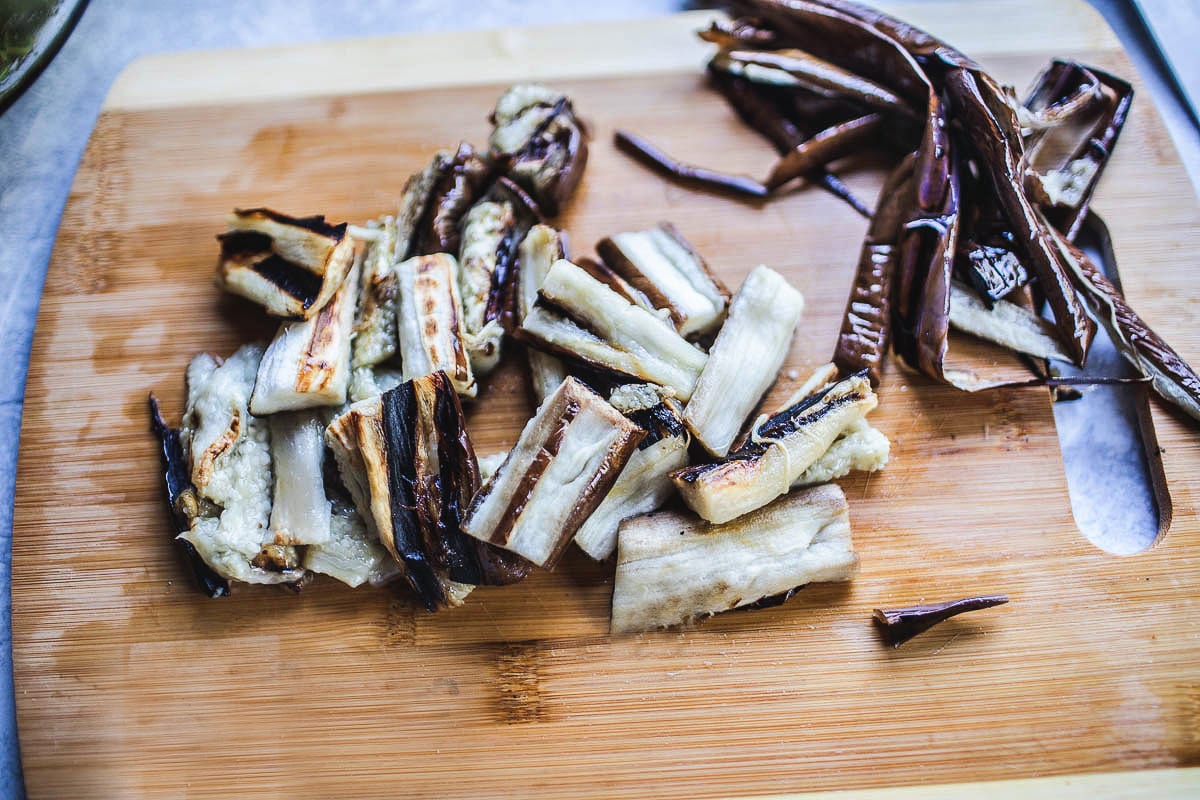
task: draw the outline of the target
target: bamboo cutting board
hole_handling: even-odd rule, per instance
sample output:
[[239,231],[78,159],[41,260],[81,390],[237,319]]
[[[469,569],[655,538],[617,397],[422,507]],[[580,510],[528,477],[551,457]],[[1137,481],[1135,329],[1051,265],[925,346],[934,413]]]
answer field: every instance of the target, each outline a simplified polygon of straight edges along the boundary
[[[973,397],[891,371],[874,421],[895,443],[886,471],[844,481],[864,570],[850,585],[812,586],[778,609],[723,615],[688,629],[614,638],[607,634],[612,569],[576,554],[518,587],[477,589],[464,608],[431,616],[388,590],[351,590],[325,579],[300,594],[252,588],[213,602],[194,591],[176,557],[160,495],[158,451],[147,429],[145,394],[154,389],[177,418],[187,359],[205,348],[224,354],[271,329],[248,304],[218,295],[210,277],[223,216],[231,207],[263,205],[357,222],[393,210],[403,180],[441,146],[485,139],[491,102],[508,81],[537,77],[567,89],[594,130],[593,151],[582,190],[561,220],[581,254],[603,235],[672,219],[732,286],[761,261],[787,274],[809,301],[787,368],[802,371],[829,358],[865,222],[841,203],[813,189],[758,207],[666,185],[612,149],[613,128],[637,130],[679,157],[761,175],[774,156],[702,84],[703,47],[690,35],[707,17],[695,14],[646,22],[389,39],[278,50],[168,56],[137,63],[114,86],[77,175],[52,258],[31,361],[19,466],[13,550],[14,661],[24,769],[31,797],[607,797],[634,793],[676,798],[758,795],[1128,771],[1200,765],[1200,453],[1195,430],[1161,405],[1154,412],[1175,503],[1174,527],[1155,548],[1133,557],[1114,557],[1092,547],[1073,525],[1049,402],[1043,390],[1002,390]],[[1130,300],[1189,360],[1200,363],[1194,254],[1200,251],[1200,210],[1147,93],[1142,93],[1094,205],[1110,223]],[[1077,0],[998,0],[984,4],[922,4],[892,9],[974,54],[1001,79],[1024,87],[1051,55],[1073,56],[1131,76],[1118,42],[1093,11]],[[1007,591],[1011,604],[946,623],[896,651],[882,647],[870,623],[871,608]],[[480,454],[510,446],[531,409],[518,359],[510,357],[470,412],[470,428]],[[1146,783],[1133,772],[1120,777],[995,785],[997,795],[1080,796]],[[1152,797],[1196,789],[1195,771],[1153,773]],[[865,165],[849,181],[873,199],[882,165]],[[795,385],[788,376],[773,391],[777,400]]]

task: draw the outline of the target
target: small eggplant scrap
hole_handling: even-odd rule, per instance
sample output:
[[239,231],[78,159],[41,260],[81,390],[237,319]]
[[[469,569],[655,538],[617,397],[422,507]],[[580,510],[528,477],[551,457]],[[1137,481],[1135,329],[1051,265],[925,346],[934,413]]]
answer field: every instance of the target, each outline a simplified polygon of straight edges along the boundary
[[367,525],[402,568],[404,580],[428,610],[459,605],[475,585],[509,583],[525,575],[525,564],[464,535],[461,516],[479,484],[478,470],[453,382],[442,371],[407,382],[381,396],[358,402],[330,423],[325,438],[335,455],[341,475]]
[[404,188],[397,217],[396,260],[417,256],[443,253],[458,254],[461,241],[461,225],[463,218],[491,184],[494,174],[493,166],[481,158],[470,145],[464,142],[454,151],[440,150],[426,169],[410,177]]
[[667,310],[679,333],[689,340],[710,333],[722,324],[730,293],[713,274],[705,261],[671,224],[663,222],[648,230],[615,234],[600,241],[595,247],[604,263],[644,295],[655,308]]
[[256,415],[266,415],[278,412],[341,404],[345,402],[351,371],[351,346],[361,264],[357,262],[328,303],[310,319],[283,323],[262,358],[250,403],[250,412]]
[[1007,603],[1009,599],[1007,595],[989,595],[966,598],[948,602],[889,609],[874,609],[873,618],[887,644],[896,648],[921,633],[950,618],[963,613],[984,609]]
[[328,575],[352,588],[367,584],[380,586],[401,575],[400,566],[375,536],[370,533],[362,517],[353,506],[342,502],[334,501],[331,514],[329,536],[326,541],[306,547],[303,560],[303,567],[311,572]]
[[606,496],[646,432],[577,379],[569,376],[541,405],[498,470],[475,497],[462,524],[463,530],[481,541],[506,548],[538,566],[552,568],[580,528]]
[[561,258],[552,265],[540,287],[538,300],[524,319],[518,333],[530,345],[556,355],[568,357],[602,373],[608,373],[620,379],[650,382],[672,389],[681,402],[690,398],[708,357],[704,352],[681,337],[669,322],[622,296],[575,264]]
[[683,421],[698,441],[710,452],[720,457],[726,456],[743,425],[774,381],[790,349],[794,332],[804,308],[803,296],[775,271],[760,264],[745,280],[730,304],[727,320],[718,334],[684,412]]
[[608,494],[575,535],[575,543],[593,559],[600,561],[608,558],[616,548],[619,524],[624,520],[659,509],[673,495],[674,489],[670,474],[688,465],[688,435],[680,417],[680,408],[660,388],[645,384],[619,386],[611,395],[609,401],[611,405],[642,428],[646,434],[621,471]]
[[499,361],[504,330],[497,315],[489,319],[489,309],[499,309],[492,301],[494,278],[501,259],[511,260],[515,253],[516,219],[513,207],[508,203],[484,201],[473,205],[464,218],[459,262],[460,268],[459,278],[463,304],[463,330],[472,367],[477,374],[485,374],[493,369]]
[[[554,263],[567,257],[565,234],[547,225],[540,224],[532,226],[520,244],[516,279],[515,322],[521,327],[533,309],[538,297],[538,292],[547,274]],[[566,367],[558,357],[529,347],[527,354],[535,398],[540,403],[556,390],[567,375]]]
[[763,506],[783,494],[825,453],[839,436],[852,427],[877,406],[878,400],[864,374],[859,373],[821,390],[756,425],[748,442],[718,462],[690,466],[675,473],[672,478],[684,502],[703,519],[717,524],[728,522]]
[[626,520],[620,528],[611,622],[612,633],[636,632],[677,625],[783,594],[808,584],[851,580],[858,571],[859,559],[853,548],[847,501],[841,489],[832,484],[799,490],[733,522],[714,526],[686,512],[663,511]]
[[265,208],[234,210],[228,221],[229,232],[218,235],[221,250],[217,273],[218,284],[226,290],[260,304],[271,314],[279,317],[309,319],[319,312],[342,284],[354,261],[354,244],[346,232],[347,224],[330,225],[323,216],[296,218]]
[[587,134],[582,123],[575,115],[572,103],[566,95],[543,86],[524,84],[511,87],[499,99],[491,116],[493,128],[489,141],[490,157],[551,216],[555,216],[579,185],[588,157]]
[[400,297],[397,307],[398,337],[404,377],[409,381],[441,370],[449,375],[458,393],[465,397],[475,397],[477,385],[467,353],[462,327],[462,304],[459,287],[458,264],[454,256],[444,253],[414,257],[395,265]]

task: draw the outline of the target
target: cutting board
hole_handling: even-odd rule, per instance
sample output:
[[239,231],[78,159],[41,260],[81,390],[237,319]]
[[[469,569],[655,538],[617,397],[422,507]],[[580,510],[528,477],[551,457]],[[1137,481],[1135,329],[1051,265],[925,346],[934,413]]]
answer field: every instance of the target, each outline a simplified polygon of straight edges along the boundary
[[[807,310],[774,398],[783,398],[803,370],[829,359],[865,222],[843,204],[811,188],[759,206],[666,185],[612,148],[615,127],[638,131],[680,158],[761,175],[774,157],[703,85],[704,47],[691,36],[708,18],[694,14],[651,21],[374,40],[265,51],[179,54],[136,63],[118,80],[100,117],[69,197],[47,279],[29,373],[18,477],[13,550],[14,661],[22,752],[30,797],[485,797],[740,796],[1124,772],[1120,777],[997,785],[993,792],[1053,796],[1143,785],[1139,770],[1200,764],[1200,452],[1195,429],[1161,405],[1154,412],[1175,503],[1174,525],[1154,549],[1120,558],[1092,547],[1073,525],[1049,401],[1043,389],[1012,389],[971,396],[890,370],[874,422],[893,439],[893,460],[882,473],[843,480],[863,569],[852,584],[812,586],[774,610],[729,613],[687,628],[616,638],[607,633],[613,570],[573,552],[558,568],[514,587],[478,589],[461,609],[430,615],[389,589],[351,589],[324,579],[300,593],[249,587],[220,602],[198,595],[178,561],[161,498],[157,448],[147,429],[146,394],[156,390],[171,418],[182,412],[184,365],[202,349],[224,354],[273,328],[249,304],[220,295],[212,284],[215,240],[231,207],[261,205],[358,222],[393,210],[402,182],[440,147],[485,139],[491,102],[509,81],[539,77],[568,91],[593,128],[593,151],[583,188],[561,220],[579,254],[607,233],[673,220],[732,286],[760,261],[783,271],[807,296]],[[1200,210],[1148,95],[1143,92],[1094,204],[1111,226],[1130,300],[1188,359],[1200,363],[1194,254],[1200,251]],[[1132,67],[1100,17],[1076,0],[1000,0],[988,3],[895,5],[893,11],[963,47],[1004,80],[1024,87],[1051,55],[1073,56],[1132,77]],[[950,621],[896,651],[882,646],[869,620],[872,608],[1006,591],[1010,605]],[[531,408],[519,359],[511,356],[470,408],[470,431],[481,454],[510,447]],[[1194,771],[1154,774],[1154,796],[1197,788]],[[873,200],[884,164],[859,163],[847,180]]]

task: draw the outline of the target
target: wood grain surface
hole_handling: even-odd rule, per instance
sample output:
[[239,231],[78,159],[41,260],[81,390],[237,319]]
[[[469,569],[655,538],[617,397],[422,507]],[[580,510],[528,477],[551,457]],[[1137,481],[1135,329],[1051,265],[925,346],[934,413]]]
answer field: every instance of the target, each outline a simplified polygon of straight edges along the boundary
[[[844,480],[864,570],[852,584],[809,587],[781,608],[726,614],[687,629],[616,638],[607,635],[612,569],[576,553],[517,587],[477,589],[464,608],[431,616],[388,589],[350,589],[325,578],[300,594],[254,587],[213,602],[196,593],[177,560],[160,495],[158,454],[146,422],[146,392],[158,391],[170,417],[182,411],[184,365],[201,349],[224,353],[273,329],[249,304],[220,295],[211,282],[218,234],[231,207],[263,205],[357,222],[393,210],[403,180],[441,146],[486,139],[488,110],[507,79],[538,76],[567,90],[593,127],[593,152],[582,189],[561,221],[581,255],[602,235],[672,220],[732,286],[760,261],[781,270],[806,294],[807,308],[787,368],[800,371],[829,359],[865,222],[843,204],[812,188],[760,206],[667,186],[612,149],[614,127],[641,132],[676,156],[761,176],[774,157],[705,87],[699,69],[705,49],[690,37],[703,15],[638,23],[628,38],[613,26],[367,41],[284,52],[286,81],[234,81],[239,69],[274,63],[269,53],[186,54],[136,66],[114,88],[73,186],[50,267],[30,367],[19,465],[13,551],[14,661],[24,771],[31,797],[609,797],[631,793],[680,798],[763,795],[1200,765],[1200,522],[1200,452],[1195,429],[1159,404],[1154,411],[1176,507],[1173,528],[1154,549],[1126,558],[1093,548],[1073,526],[1049,400],[1042,389],[1002,390],[972,397],[890,369],[873,421],[893,439],[893,460],[883,473]],[[1200,360],[1194,254],[1200,251],[1200,210],[1168,137],[1143,92],[1094,204],[1112,229],[1129,299],[1193,364]],[[1006,0],[989,4],[895,6],[897,12],[951,39],[1005,80],[1024,87],[1051,55],[1073,56],[1131,76],[1129,63],[1096,15],[1074,0]],[[871,608],[994,592],[1011,594],[1010,605],[949,621],[898,650],[884,649],[870,623]],[[480,454],[511,446],[532,406],[513,350],[470,409],[470,430]],[[431,59],[449,45],[469,57],[457,80],[437,80]],[[858,163],[847,181],[872,200],[883,164]],[[1162,779],[1163,796],[1196,788],[1194,771]],[[397,58],[425,70],[381,70]],[[772,394],[783,398],[796,382],[785,375]]]

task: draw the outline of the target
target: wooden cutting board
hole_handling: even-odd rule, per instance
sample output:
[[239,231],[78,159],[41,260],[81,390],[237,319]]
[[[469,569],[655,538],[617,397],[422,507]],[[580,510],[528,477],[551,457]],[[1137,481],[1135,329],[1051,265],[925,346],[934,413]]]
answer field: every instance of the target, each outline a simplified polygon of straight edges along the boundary
[[[1200,453],[1195,428],[1161,405],[1154,412],[1175,503],[1174,527],[1154,549],[1123,558],[1096,550],[1074,527],[1046,391],[1003,390],[972,397],[891,371],[874,421],[895,443],[886,471],[844,481],[864,570],[848,585],[811,586],[781,608],[720,616],[687,629],[616,638],[607,635],[612,569],[573,552],[558,569],[511,588],[477,590],[462,609],[431,616],[389,590],[352,590],[325,579],[301,593],[251,588],[214,602],[196,593],[177,559],[160,494],[158,453],[146,422],[146,393],[158,391],[170,416],[181,413],[185,363],[201,349],[226,353],[271,329],[249,304],[220,296],[210,278],[223,216],[231,207],[261,205],[357,222],[393,210],[403,180],[441,146],[485,139],[490,105],[507,81],[538,77],[568,90],[594,129],[593,153],[583,188],[562,220],[579,254],[610,233],[672,219],[732,286],[759,261],[775,266],[803,290],[809,304],[787,368],[802,371],[829,358],[865,222],[841,203],[810,189],[759,207],[666,185],[612,149],[613,128],[637,130],[679,157],[761,175],[774,156],[703,85],[704,47],[692,37],[704,13],[643,22],[384,39],[277,50],[173,55],[136,63],[114,86],[74,183],[49,271],[30,367],[18,478],[13,554],[15,676],[24,768],[31,797],[482,797],[743,796],[1183,767],[1200,763]],[[1148,94],[1142,93],[1095,203],[1112,228],[1127,290],[1134,305],[1193,363],[1200,362],[1195,254],[1200,251],[1200,210]],[[989,3],[896,5],[892,10],[961,46],[1006,81],[1024,87],[1051,55],[1071,56],[1132,76],[1115,36],[1078,0],[999,0]],[[871,608],[1006,591],[1012,604],[947,623],[896,651],[882,647],[870,622]],[[481,454],[510,446],[530,410],[519,362],[511,358],[471,408],[470,429]],[[1135,772],[1109,779],[1000,784],[995,793],[1079,797],[1145,783]],[[1195,771],[1155,773],[1153,796],[1196,789]],[[879,164],[852,172],[850,185],[873,200]],[[781,398],[796,382],[785,376],[773,394]]]

